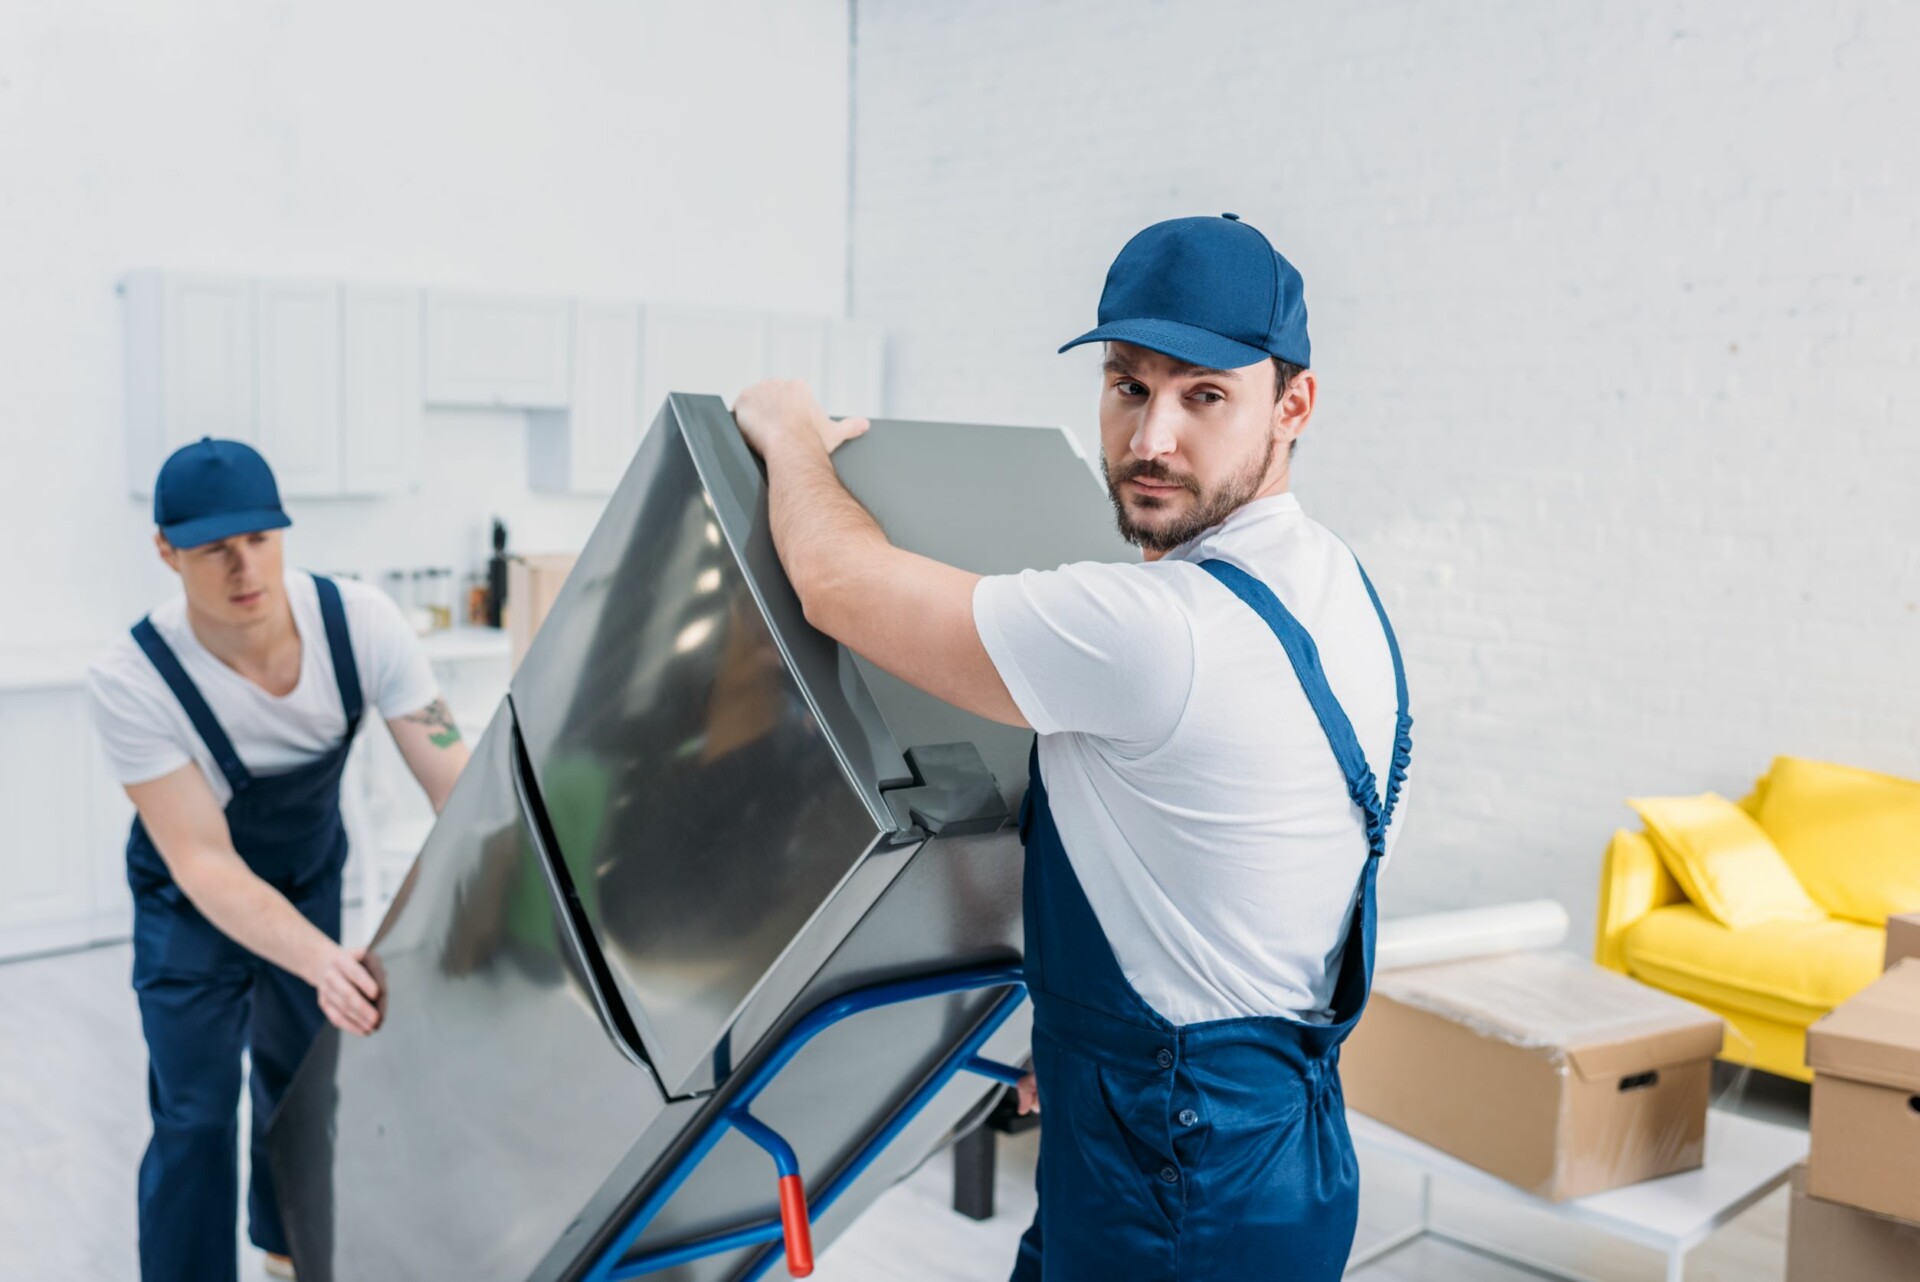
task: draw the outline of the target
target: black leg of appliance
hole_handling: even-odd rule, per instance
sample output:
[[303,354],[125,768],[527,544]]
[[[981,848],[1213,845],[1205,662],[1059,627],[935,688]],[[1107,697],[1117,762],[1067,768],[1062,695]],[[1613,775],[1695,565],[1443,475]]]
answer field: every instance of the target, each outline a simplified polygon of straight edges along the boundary
[[988,1125],[983,1123],[956,1142],[952,1147],[954,1168],[953,1208],[957,1213],[977,1221],[989,1219],[994,1215],[994,1191],[996,1132]]

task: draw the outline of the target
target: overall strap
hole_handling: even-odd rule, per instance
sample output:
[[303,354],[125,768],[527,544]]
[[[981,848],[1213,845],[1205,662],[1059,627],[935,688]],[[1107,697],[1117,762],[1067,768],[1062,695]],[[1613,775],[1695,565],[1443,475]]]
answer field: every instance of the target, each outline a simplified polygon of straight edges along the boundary
[[201,694],[150,620],[148,616],[132,627],[132,635],[183,709],[236,795],[249,786],[252,777],[240,760],[230,740]]
[[[1268,624],[1288,656],[1345,777],[1350,798],[1365,816],[1370,856],[1385,854],[1385,835],[1410,756],[1410,717],[1407,711],[1407,693],[1397,645],[1389,626],[1388,639],[1394,662],[1399,705],[1393,768],[1384,800],[1348,718],[1328,684],[1313,638],[1264,583],[1236,566],[1221,560],[1206,560],[1199,566],[1228,588]],[[1376,596],[1372,597],[1384,626],[1386,618]]]
[[328,646],[346,720],[346,740],[351,741],[363,710],[363,699],[357,667],[351,645],[342,601],[338,587],[329,577],[311,575],[318,597]]
[[1390,651],[1395,675],[1398,710],[1394,750],[1383,807],[1384,819],[1390,822],[1409,768],[1411,747],[1410,732],[1412,720],[1409,710],[1409,697],[1403,662],[1396,635],[1373,584],[1356,555],[1355,563],[1383,629]]

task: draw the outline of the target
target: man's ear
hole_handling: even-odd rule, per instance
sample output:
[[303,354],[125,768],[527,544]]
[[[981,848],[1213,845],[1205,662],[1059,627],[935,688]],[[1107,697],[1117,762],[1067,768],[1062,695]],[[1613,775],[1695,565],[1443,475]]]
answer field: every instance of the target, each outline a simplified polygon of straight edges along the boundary
[[1301,370],[1276,399],[1273,408],[1272,424],[1276,437],[1285,442],[1295,441],[1307,429],[1317,398],[1317,380],[1311,370]]
[[171,569],[178,573],[179,569],[178,559],[179,553],[157,529],[153,537],[156,550],[161,560]]

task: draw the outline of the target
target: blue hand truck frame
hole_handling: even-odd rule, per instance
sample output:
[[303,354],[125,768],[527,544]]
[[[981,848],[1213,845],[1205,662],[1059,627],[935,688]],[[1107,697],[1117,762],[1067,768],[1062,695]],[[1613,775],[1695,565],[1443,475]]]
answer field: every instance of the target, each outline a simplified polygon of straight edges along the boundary
[[[812,1273],[811,1220],[825,1213],[955,1076],[966,1071],[1006,1085],[1018,1084],[1024,1070],[983,1057],[979,1051],[1026,997],[1023,968],[1001,964],[877,984],[830,999],[801,1018],[722,1109],[705,1122],[696,1141],[633,1213],[582,1282],[623,1282],[694,1260],[747,1247],[784,1241],[789,1274],[802,1278]],[[798,1160],[789,1142],[749,1112],[758,1096],[816,1035],[846,1019],[872,1010],[927,998],[989,988],[1007,989],[968,1034],[810,1202],[804,1192]],[[776,1167],[781,1213],[778,1217],[652,1249],[628,1260],[626,1253],[702,1161],[730,1130],[762,1147]],[[748,1280],[761,1278],[780,1255],[764,1251],[744,1276]]]

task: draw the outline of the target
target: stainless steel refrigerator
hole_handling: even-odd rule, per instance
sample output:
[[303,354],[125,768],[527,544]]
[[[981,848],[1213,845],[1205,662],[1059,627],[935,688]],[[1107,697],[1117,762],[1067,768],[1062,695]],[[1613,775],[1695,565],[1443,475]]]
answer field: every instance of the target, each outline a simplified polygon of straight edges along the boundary
[[[719,398],[673,395],[650,429],[372,943],[370,956],[385,989],[383,1028],[364,1041],[323,1032],[272,1124],[269,1152],[302,1282],[457,1278],[469,1282],[558,1282],[608,1276],[609,1250],[643,1205],[655,1212],[625,1258],[767,1219],[776,1205],[775,1165],[742,1134],[708,1129],[808,1012],[877,983],[1019,961],[1021,855],[1016,828],[1031,735],[959,712],[878,671],[809,627],[773,552],[762,473]],[[1127,557],[1096,472],[1060,429],[882,421],[835,456],[841,476],[899,545],[985,574]],[[965,1072],[938,1086],[934,1068],[997,1007],[1001,993],[982,987],[869,1010],[824,1029],[772,1077],[751,1113],[790,1141],[809,1189],[845,1185],[812,1232],[821,1248],[882,1191],[976,1119],[994,1084]],[[755,1243],[648,1274],[663,1279],[733,1279],[780,1271],[778,1244]],[[932,1100],[857,1176],[855,1156],[918,1089]],[[1023,1059],[1028,1029],[1023,1006],[980,1049],[1001,1062]],[[685,1157],[711,1134],[723,1136],[687,1175]]]

